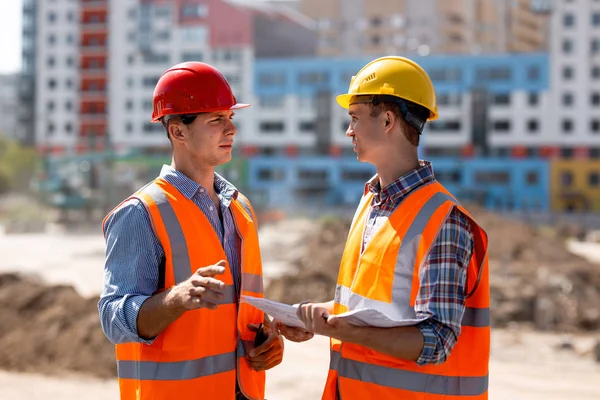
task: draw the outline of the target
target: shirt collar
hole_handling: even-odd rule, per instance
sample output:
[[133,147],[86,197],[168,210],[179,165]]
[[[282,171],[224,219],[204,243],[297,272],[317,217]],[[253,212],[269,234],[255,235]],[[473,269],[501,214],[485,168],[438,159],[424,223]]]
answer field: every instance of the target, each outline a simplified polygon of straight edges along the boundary
[[[169,183],[171,184],[187,198],[191,200],[202,186],[185,175],[181,172],[168,165],[163,165],[159,176]],[[238,192],[234,185],[229,182],[224,178],[215,172],[214,177],[214,187],[217,193],[223,200],[226,207],[228,207],[232,199],[236,199]]]
[[420,166],[399,177],[393,182],[389,184],[384,188],[381,188],[380,180],[377,174],[367,182],[365,186],[365,194],[370,191],[375,197],[375,204],[380,204],[389,200],[393,201],[399,198],[404,197],[418,187],[427,182],[435,179],[432,166],[429,161],[419,160]]

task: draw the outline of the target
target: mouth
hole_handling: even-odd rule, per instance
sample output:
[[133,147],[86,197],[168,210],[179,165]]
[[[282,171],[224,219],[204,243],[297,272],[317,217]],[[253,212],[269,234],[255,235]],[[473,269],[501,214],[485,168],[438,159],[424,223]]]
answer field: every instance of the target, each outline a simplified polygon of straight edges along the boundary
[[225,143],[227,144],[222,144],[218,147],[225,149],[232,149],[233,145],[233,143]]

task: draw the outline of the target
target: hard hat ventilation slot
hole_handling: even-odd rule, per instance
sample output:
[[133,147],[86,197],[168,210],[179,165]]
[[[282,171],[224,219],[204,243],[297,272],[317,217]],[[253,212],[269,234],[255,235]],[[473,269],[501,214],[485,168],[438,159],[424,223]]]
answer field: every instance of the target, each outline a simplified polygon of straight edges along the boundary
[[193,97],[192,95],[185,91],[181,91],[180,96],[185,98],[192,99]]
[[364,79],[362,83],[366,83],[375,79],[376,79],[376,73],[373,73],[371,74]]

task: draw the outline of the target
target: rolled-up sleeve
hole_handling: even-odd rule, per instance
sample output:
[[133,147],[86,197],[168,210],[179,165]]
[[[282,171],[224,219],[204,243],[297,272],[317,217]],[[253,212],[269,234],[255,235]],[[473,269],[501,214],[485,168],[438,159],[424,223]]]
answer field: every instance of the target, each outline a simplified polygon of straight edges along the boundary
[[442,227],[431,250],[421,268],[419,273],[420,285],[415,304],[415,310],[417,317],[427,317],[428,319],[417,325],[423,334],[424,346],[421,354],[417,361],[418,365],[437,364],[443,363],[450,354],[461,331],[461,324],[465,309],[465,290],[467,270],[472,254],[474,241],[469,221],[459,210],[454,209]]
[[137,199],[131,199],[126,202],[110,215],[105,224],[104,229],[106,244],[106,255],[104,271],[104,287],[98,303],[98,307],[102,328],[107,338],[114,344],[130,342],[139,342],[151,344],[153,340],[146,340],[138,336],[137,327],[137,320],[139,311],[144,301],[153,295],[158,287],[160,265],[164,256],[164,252],[152,229],[150,218],[144,205]]

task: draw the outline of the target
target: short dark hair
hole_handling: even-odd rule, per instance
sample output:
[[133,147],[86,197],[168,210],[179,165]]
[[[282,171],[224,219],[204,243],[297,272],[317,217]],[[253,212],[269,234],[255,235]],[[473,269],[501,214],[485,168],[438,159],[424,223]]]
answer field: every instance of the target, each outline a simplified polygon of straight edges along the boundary
[[[402,129],[408,141],[415,146],[419,146],[421,131],[431,112],[426,108],[417,104],[394,96],[384,95],[375,95],[370,104],[371,109],[370,116],[377,117],[383,112],[391,111],[399,120],[403,129]],[[408,114],[411,119],[410,124],[404,116]],[[420,126],[421,130],[416,127]]]

